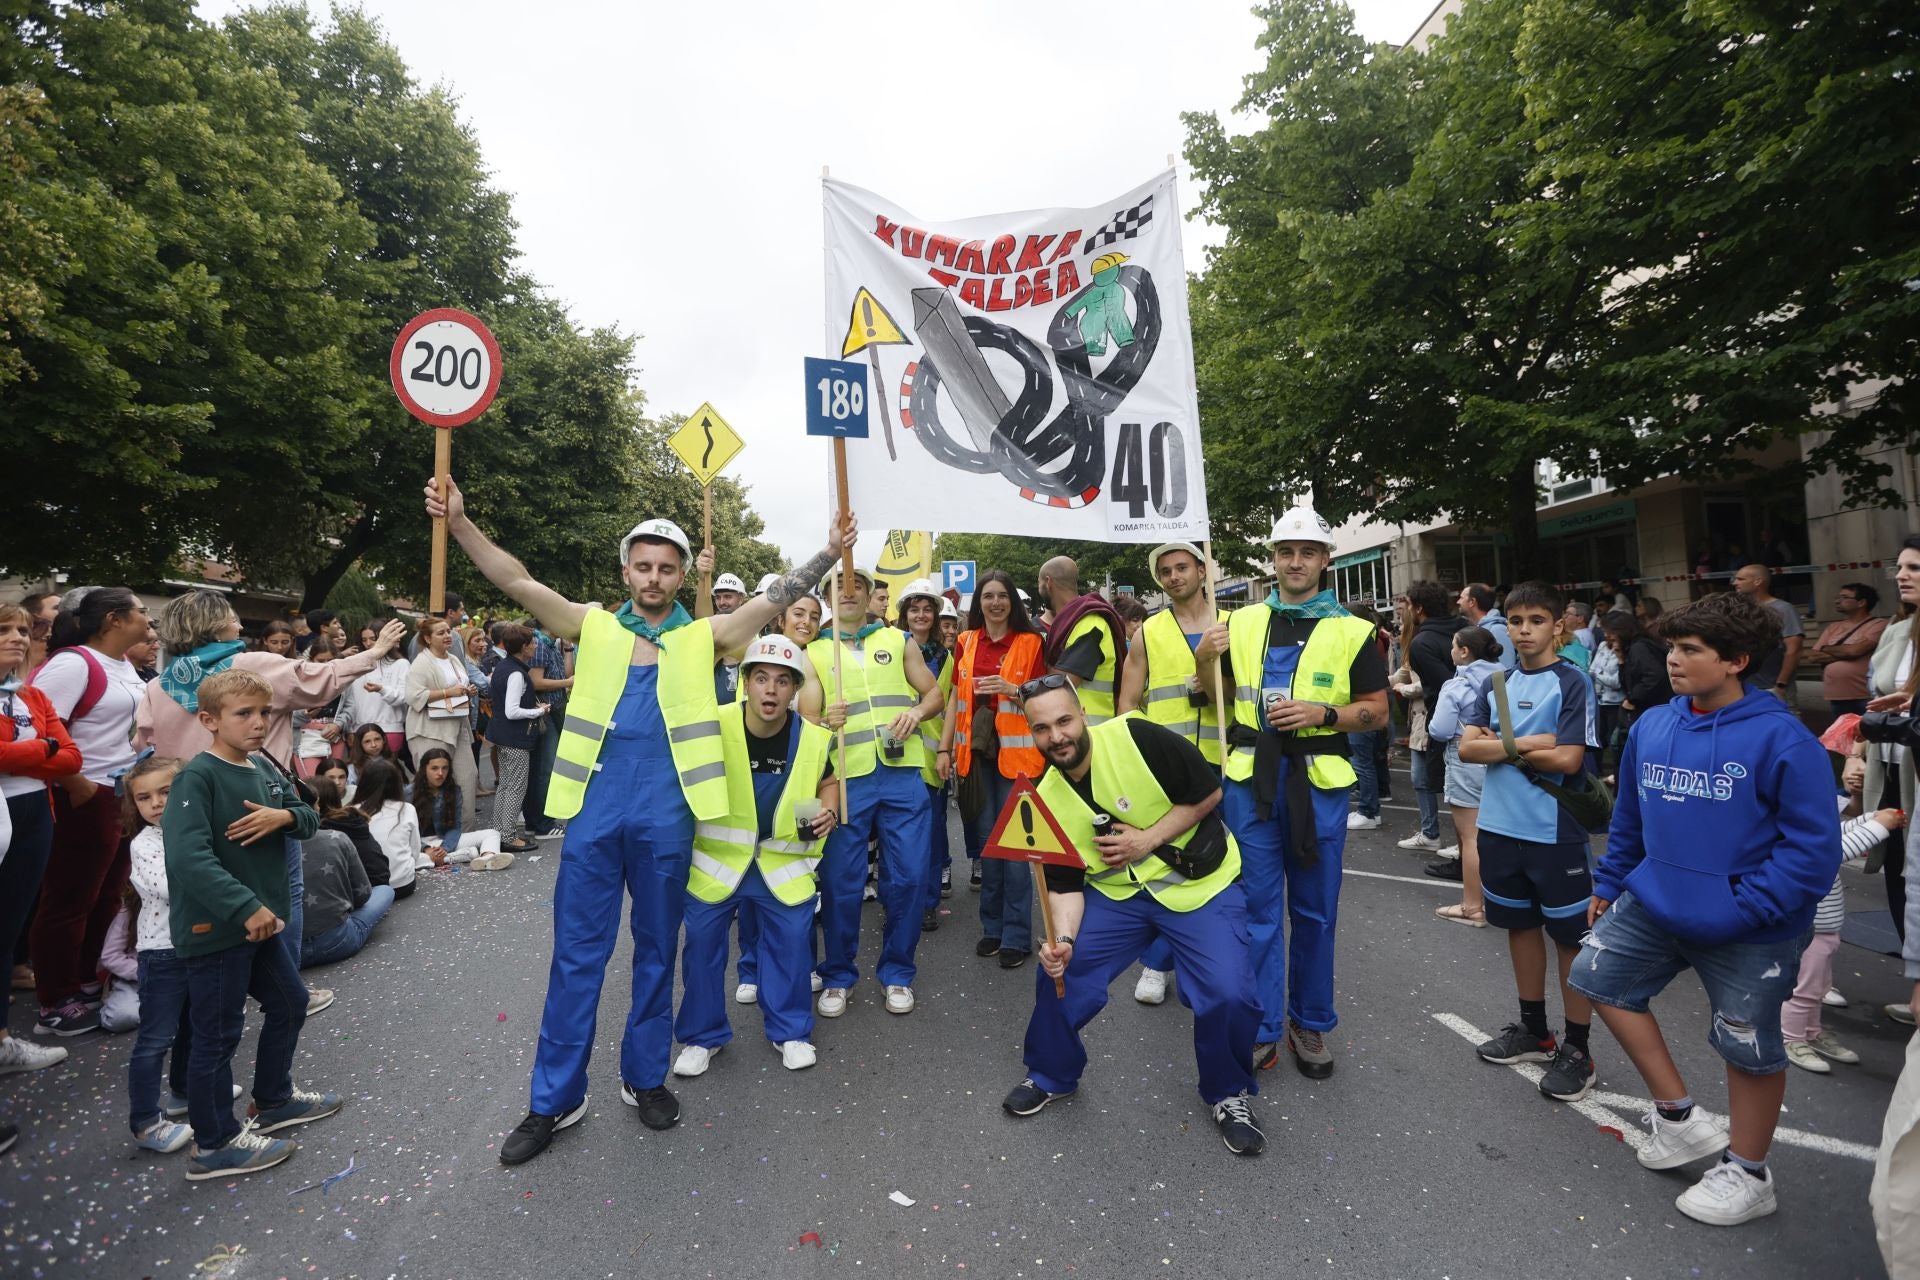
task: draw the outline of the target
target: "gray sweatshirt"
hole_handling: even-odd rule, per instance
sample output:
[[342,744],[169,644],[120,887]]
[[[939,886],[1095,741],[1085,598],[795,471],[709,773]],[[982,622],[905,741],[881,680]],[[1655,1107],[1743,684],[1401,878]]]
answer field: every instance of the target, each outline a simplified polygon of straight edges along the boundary
[[372,890],[365,869],[349,838],[341,832],[322,829],[303,842],[303,865],[305,880],[305,934],[307,938],[317,937],[339,926],[351,912],[366,904]]

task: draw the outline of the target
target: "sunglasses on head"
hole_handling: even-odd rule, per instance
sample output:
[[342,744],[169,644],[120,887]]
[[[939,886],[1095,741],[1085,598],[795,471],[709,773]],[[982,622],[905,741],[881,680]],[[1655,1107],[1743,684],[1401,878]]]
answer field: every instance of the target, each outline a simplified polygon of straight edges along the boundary
[[1023,699],[1029,699],[1042,693],[1070,687],[1071,682],[1068,676],[1060,673],[1051,673],[1025,682],[1019,686],[1019,696]]

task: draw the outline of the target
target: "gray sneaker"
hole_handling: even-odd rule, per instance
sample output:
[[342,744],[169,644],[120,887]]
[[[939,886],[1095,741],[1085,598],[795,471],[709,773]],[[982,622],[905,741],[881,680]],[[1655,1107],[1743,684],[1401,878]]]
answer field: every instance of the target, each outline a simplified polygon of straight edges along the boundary
[[224,1147],[210,1152],[204,1152],[194,1146],[186,1175],[188,1180],[208,1180],[262,1171],[284,1162],[297,1150],[296,1144],[286,1139],[271,1138],[246,1128]]
[[1296,1066],[1303,1075],[1311,1079],[1322,1080],[1330,1077],[1334,1069],[1333,1055],[1326,1047],[1321,1033],[1307,1029],[1289,1019],[1287,1024],[1286,1043],[1296,1060]]

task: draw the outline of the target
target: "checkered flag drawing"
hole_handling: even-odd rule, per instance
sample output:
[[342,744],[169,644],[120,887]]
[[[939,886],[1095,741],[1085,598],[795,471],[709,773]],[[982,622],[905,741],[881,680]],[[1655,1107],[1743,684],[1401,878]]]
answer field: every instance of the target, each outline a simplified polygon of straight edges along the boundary
[[1134,238],[1151,222],[1153,195],[1149,194],[1139,204],[1127,209],[1118,210],[1109,223],[1086,234],[1082,243],[1082,253],[1089,254],[1120,241]]

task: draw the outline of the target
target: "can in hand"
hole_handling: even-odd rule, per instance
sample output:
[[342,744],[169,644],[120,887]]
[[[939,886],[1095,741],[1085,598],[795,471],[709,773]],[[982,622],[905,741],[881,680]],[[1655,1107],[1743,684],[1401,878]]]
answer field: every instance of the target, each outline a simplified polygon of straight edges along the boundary
[[1095,813],[1092,819],[1092,830],[1096,840],[1110,834],[1113,820],[1110,815],[1103,813]]

